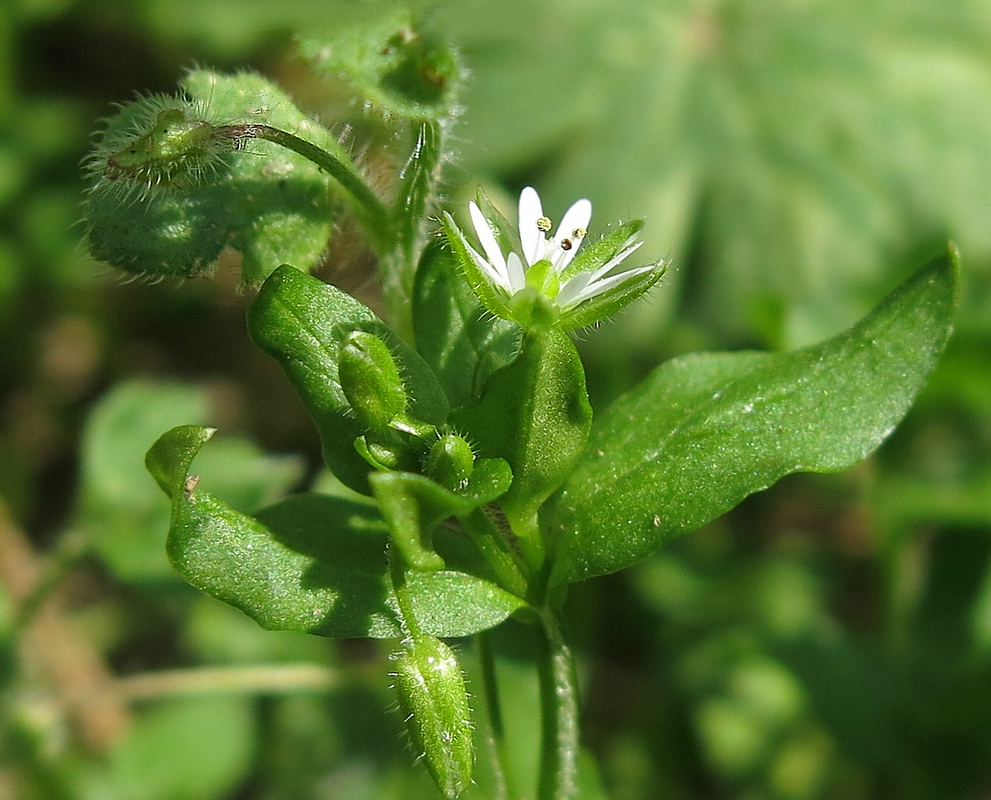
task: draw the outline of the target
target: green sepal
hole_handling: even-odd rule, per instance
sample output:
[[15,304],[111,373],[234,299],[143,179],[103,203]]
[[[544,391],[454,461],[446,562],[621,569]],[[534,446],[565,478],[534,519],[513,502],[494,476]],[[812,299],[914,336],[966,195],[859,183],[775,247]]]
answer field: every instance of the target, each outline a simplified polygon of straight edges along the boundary
[[370,475],[370,482],[375,496],[392,535],[393,541],[407,563],[415,569],[430,571],[442,569],[445,561],[433,549],[433,533],[438,524],[451,517],[464,515],[485,504],[494,501],[511,486],[512,474],[508,464],[503,459],[480,459],[476,463],[465,490],[455,492],[420,474],[394,471],[378,472]]
[[479,187],[476,192],[476,202],[482,215],[487,221],[503,254],[507,256],[509,252],[523,253],[518,226],[508,221],[498,208],[493,204],[483,189]]
[[[653,264],[653,269],[623,282],[596,296],[562,312],[555,324],[562,330],[570,331],[594,325],[614,315],[649,291],[665,274],[668,264],[663,260]],[[634,220],[620,225],[594,243],[585,243],[575,260],[561,274],[561,284],[584,271],[593,271],[604,265],[635,241],[638,233],[643,227],[642,220]],[[631,268],[627,260],[614,267],[615,272],[620,273]]]
[[409,416],[432,425],[442,424],[447,418],[449,407],[444,393],[430,369],[416,352],[395,335],[369,308],[348,294],[288,266],[282,266],[268,278],[247,313],[249,334],[258,347],[279,361],[314,421],[321,439],[324,460],[339,479],[354,490],[369,494],[367,475],[371,467],[355,450],[354,443],[365,431],[352,411],[340,386],[338,364],[342,342],[352,331],[359,330],[374,334],[384,342],[399,367],[409,398]]
[[[184,425],[161,436],[145,458],[149,470],[173,501],[167,551],[174,566],[190,584],[246,613],[266,629],[299,631],[338,638],[365,637],[390,638],[403,636],[398,603],[394,594],[386,556],[389,539],[388,528],[374,505],[324,495],[306,494],[289,497],[248,517],[204,491],[187,471],[194,456],[213,433],[212,429]],[[437,636],[462,637],[493,627],[524,605],[523,601],[487,580],[454,570],[410,573],[406,582],[412,609],[422,631]]]
[[558,330],[526,332],[520,354],[513,362],[492,375],[478,404],[455,414],[458,429],[477,445],[479,454],[506,459],[514,473],[512,486],[499,502],[518,536],[534,545],[537,535],[537,512],[541,504],[564,482],[582,452],[591,426],[592,414],[586,391],[585,376],[580,358],[571,340]]
[[519,351],[520,329],[509,321],[487,313],[459,270],[454,254],[440,238],[431,242],[424,251],[418,267],[413,296],[413,324],[417,350],[438,377],[453,408],[476,400],[489,376],[498,369],[511,362]]
[[644,228],[643,220],[633,220],[628,222],[619,224],[606,234],[594,242],[584,241],[577,255],[561,274],[561,283],[584,271],[593,271],[604,265],[629,245],[635,242],[639,233]]
[[449,245],[461,272],[477,298],[486,309],[496,316],[505,319],[510,319],[510,314],[504,294],[496,289],[479,267],[472,253],[473,248],[448,212],[443,212],[442,224]]
[[943,349],[950,332],[956,299],[957,253],[952,250],[905,281],[856,326],[819,345],[787,354],[741,353],[696,354],[668,361],[597,420],[581,462],[541,518],[549,535],[558,535],[561,549],[552,580],[561,583],[616,571],[644,559],[666,542],[725,513],[746,497],[794,471],[832,472],[848,468],[865,457],[884,440],[907,411]]

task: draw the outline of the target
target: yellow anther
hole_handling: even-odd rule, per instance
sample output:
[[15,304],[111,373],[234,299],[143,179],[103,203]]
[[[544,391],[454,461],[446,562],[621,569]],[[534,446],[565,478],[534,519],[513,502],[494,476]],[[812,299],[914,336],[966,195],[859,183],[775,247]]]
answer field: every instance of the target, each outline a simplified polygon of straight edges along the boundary
[[572,232],[572,237],[576,239],[580,239],[584,238],[587,234],[587,229],[580,227],[576,227]]
[[543,232],[547,232],[551,230],[552,224],[551,220],[547,216],[542,216],[537,219],[536,224],[538,229]]

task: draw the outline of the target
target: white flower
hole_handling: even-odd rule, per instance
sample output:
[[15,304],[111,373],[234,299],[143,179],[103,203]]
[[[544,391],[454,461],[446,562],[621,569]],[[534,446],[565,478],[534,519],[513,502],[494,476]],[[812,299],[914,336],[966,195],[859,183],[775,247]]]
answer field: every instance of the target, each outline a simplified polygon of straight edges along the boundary
[[[514,251],[504,256],[496,240],[490,224],[474,201],[469,203],[469,210],[476,233],[487,258],[483,258],[474,248],[469,248],[473,258],[492,283],[511,297],[527,287],[526,272],[537,263],[547,260],[559,280],[576,255],[586,235],[593,207],[588,199],[579,199],[567,210],[552,239],[545,236],[552,226],[551,220],[544,216],[541,201],[535,189],[528,186],[522,190],[519,201],[519,236],[522,249],[522,257]],[[611,274],[625,259],[642,245],[642,240],[629,243],[603,265],[594,270],[585,270],[567,278],[559,287],[558,295],[553,298],[561,309],[571,308],[624,282],[654,269],[654,264]]]
[[642,225],[639,221],[623,224],[579,255],[591,219],[592,207],[588,199],[579,199],[566,211],[552,238],[547,236],[554,224],[544,214],[539,196],[533,187],[525,187],[519,196],[518,238],[494,209],[488,219],[476,202],[469,202],[469,212],[482,253],[472,246],[447,215],[446,220],[448,237],[472,286],[484,304],[497,315],[528,325],[537,324],[536,306],[545,307],[553,322],[567,328],[581,327],[598,321],[639,296],[653,285],[664,271],[663,262],[622,270],[616,269],[643,244],[636,235]]

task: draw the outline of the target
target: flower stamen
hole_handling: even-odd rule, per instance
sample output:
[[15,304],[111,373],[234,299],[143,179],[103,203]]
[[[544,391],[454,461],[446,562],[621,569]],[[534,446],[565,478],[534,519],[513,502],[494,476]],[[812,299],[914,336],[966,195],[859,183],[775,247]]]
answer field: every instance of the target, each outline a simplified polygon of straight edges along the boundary
[[550,231],[552,226],[552,222],[551,219],[545,216],[540,216],[536,221],[536,227],[542,232],[546,233]]

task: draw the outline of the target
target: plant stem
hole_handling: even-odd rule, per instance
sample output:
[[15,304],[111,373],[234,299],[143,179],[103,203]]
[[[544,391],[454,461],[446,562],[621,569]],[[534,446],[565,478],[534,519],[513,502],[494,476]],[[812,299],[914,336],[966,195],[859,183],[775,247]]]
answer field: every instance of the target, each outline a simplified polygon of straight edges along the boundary
[[368,225],[380,245],[390,243],[394,237],[389,210],[358,175],[356,168],[309,141],[276,127],[262,124],[237,124],[228,126],[232,138],[240,141],[254,138],[267,140],[286,148],[307,159],[332,176],[349,194],[357,203],[360,210],[362,221]]
[[404,634],[414,640],[423,635],[413,610],[406,579],[406,574],[402,558],[390,549],[389,554],[391,579],[399,610]]
[[548,611],[544,611],[538,643],[538,667],[542,722],[541,759],[537,800],[571,800],[577,796],[577,758],[579,750],[578,694],[573,654],[563,639],[556,618]]
[[529,585],[527,575],[529,571],[525,562],[520,555],[511,551],[497,528],[481,509],[475,509],[470,513],[459,518],[463,528],[492,568],[501,586],[508,591],[522,598],[527,596]]
[[495,662],[490,633],[482,632],[477,637],[479,661],[481,670],[482,692],[486,708],[490,734],[488,740],[494,784],[492,800],[507,800],[511,796],[504,765],[508,762],[506,753],[505,730],[495,668]]

